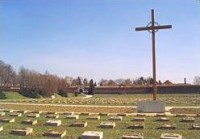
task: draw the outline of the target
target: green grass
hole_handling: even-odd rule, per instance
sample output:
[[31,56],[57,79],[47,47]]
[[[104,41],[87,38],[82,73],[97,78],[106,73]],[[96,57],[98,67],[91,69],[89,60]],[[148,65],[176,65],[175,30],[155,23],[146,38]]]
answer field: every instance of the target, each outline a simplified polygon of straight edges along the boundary
[[28,98],[24,96],[17,92],[1,92],[0,97],[0,99],[28,99]]
[[[6,92],[6,98],[8,99],[3,99],[0,101],[9,102],[15,102],[38,103],[42,103],[59,104],[63,104],[82,105],[104,105],[123,106],[132,106],[136,105],[138,101],[145,100],[152,100],[152,95],[150,94],[114,94],[116,95],[108,94],[96,94],[91,98],[84,98],[84,95],[78,96],[79,97],[74,97],[71,93],[69,97],[62,97],[58,95],[54,95],[57,97],[54,99],[48,98],[44,98],[32,99],[21,96],[19,93],[11,92]],[[165,102],[167,106],[199,106],[200,102],[200,94],[191,94],[187,93],[189,94],[158,94],[158,99],[163,101]]]
[[[164,130],[156,129],[159,127],[166,122],[156,122],[157,117],[147,117],[145,123],[145,129],[141,129],[137,130],[129,129],[127,128],[130,124],[135,122],[130,121],[135,117],[133,116],[123,117],[123,121],[115,121],[117,126],[113,129],[103,129],[98,127],[101,121],[110,121],[108,116],[101,116],[101,120],[96,121],[94,120],[89,120],[88,121],[87,116],[83,116],[81,115],[79,120],[77,121],[86,121],[88,122],[88,126],[84,128],[78,127],[73,127],[69,126],[76,120],[65,119],[63,115],[60,115],[60,120],[62,120],[62,125],[58,127],[45,126],[44,123],[49,119],[45,118],[45,114],[41,114],[41,117],[35,119],[39,120],[37,125],[29,126],[21,124],[22,119],[27,119],[26,114],[22,114],[24,115],[21,117],[17,117],[15,123],[0,123],[4,128],[4,130],[0,133],[0,137],[3,137],[3,139],[20,139],[18,138],[24,139],[28,139],[32,138],[37,139],[43,138],[42,134],[50,129],[61,131],[66,130],[67,132],[67,136],[78,137],[80,137],[83,132],[88,130],[95,131],[103,131],[105,139],[116,139],[121,138],[121,136],[127,133],[136,132],[143,133],[145,138],[146,139],[156,139],[160,138],[161,133],[167,132],[178,133],[182,134],[185,139],[198,139],[200,136],[200,132],[197,131],[199,130],[190,130],[188,129],[192,123],[188,123],[180,122],[181,118],[179,117],[170,117],[170,122],[166,123],[175,123],[178,129],[174,130]],[[33,127],[34,133],[26,137],[21,137],[9,134],[12,128],[13,129],[18,128],[22,128],[24,127]],[[196,117],[196,123],[200,123],[200,117]],[[5,118],[11,118],[8,114],[7,112]]]

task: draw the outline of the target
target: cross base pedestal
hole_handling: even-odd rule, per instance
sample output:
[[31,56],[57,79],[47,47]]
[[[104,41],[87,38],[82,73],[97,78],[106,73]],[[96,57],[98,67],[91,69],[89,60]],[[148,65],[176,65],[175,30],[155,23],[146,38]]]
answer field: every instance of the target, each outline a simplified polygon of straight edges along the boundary
[[142,113],[164,113],[165,111],[165,103],[163,101],[155,100],[149,100],[145,101],[141,101],[137,103],[137,112]]

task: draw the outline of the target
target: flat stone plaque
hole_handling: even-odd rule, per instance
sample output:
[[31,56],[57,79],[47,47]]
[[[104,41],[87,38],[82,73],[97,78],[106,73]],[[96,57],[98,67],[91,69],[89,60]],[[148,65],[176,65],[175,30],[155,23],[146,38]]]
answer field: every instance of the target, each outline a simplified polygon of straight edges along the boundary
[[200,130],[200,124],[192,124],[192,125],[191,129]]
[[54,126],[60,126],[62,122],[61,120],[49,120],[47,121],[46,121],[45,125]]
[[0,119],[0,122],[7,123],[11,123],[15,122],[15,118],[8,119],[6,118],[4,119]]
[[73,115],[75,113],[73,112],[65,112],[61,114],[65,115]]
[[144,117],[136,117],[131,121],[145,121],[146,118]]
[[173,124],[165,124],[160,127],[158,128],[160,129],[164,129],[175,130],[176,128],[175,124],[171,125]]
[[40,114],[36,113],[31,113],[27,114],[27,117],[33,118],[37,118],[40,117]]
[[14,110],[10,109],[11,110],[5,109],[4,112],[14,112]]
[[54,114],[55,115],[59,113],[57,112],[48,112],[45,114]]
[[122,139],[143,139],[143,135],[139,133],[129,133],[131,134],[124,135],[123,134]]
[[11,130],[11,134],[18,135],[25,136],[33,132],[33,128],[24,128],[20,129],[13,129]]
[[80,115],[91,115],[91,113],[87,112],[84,112],[80,113]]
[[193,117],[183,117],[181,121],[184,122],[194,122],[195,120],[195,118]]
[[68,115],[67,114],[66,119],[79,119],[79,115]]
[[31,113],[41,114],[43,112],[41,111],[32,111]]
[[156,116],[159,117],[166,117],[167,115],[163,113],[157,113]]
[[187,117],[187,115],[185,114],[176,114],[176,117]]
[[137,113],[136,116],[139,117],[145,117],[147,115],[142,113]]
[[131,125],[127,128],[134,129],[144,129],[145,126],[144,123],[136,123]]
[[161,117],[156,120],[160,122],[165,122],[169,121],[169,118],[165,117]]
[[0,126],[0,131],[2,131],[3,130],[3,126]]
[[147,100],[145,101],[141,101],[137,103],[137,111],[143,113],[164,113],[165,111],[165,103],[163,101],[155,100],[156,101],[152,100]]
[[101,128],[114,128],[116,126],[115,122],[101,122],[100,125]]
[[108,113],[99,113],[100,116],[108,116]]
[[23,119],[22,124],[33,125],[37,124],[37,120],[36,120],[26,119],[28,120],[24,120]]
[[17,117],[21,117],[22,115],[22,113],[13,112],[9,114],[10,116]]
[[0,116],[5,116],[5,112],[0,112]]
[[109,120],[122,121],[122,116],[111,116],[109,119]]
[[55,119],[59,118],[59,115],[55,114],[50,114],[46,115],[46,118],[51,118]]
[[97,131],[85,131],[82,135],[81,139],[103,139],[103,132]]
[[66,130],[62,132],[54,131],[55,130],[50,130],[46,132],[43,134],[43,136],[53,138],[63,138],[66,134]]
[[70,126],[75,127],[86,127],[87,126],[87,122],[85,121],[77,121],[75,122]]
[[18,110],[17,113],[21,113],[24,114],[28,112],[27,110]]
[[129,114],[125,113],[118,113],[117,116],[121,116],[125,117]]
[[96,115],[92,115],[90,116],[86,119],[93,120],[100,120],[100,116]]
[[161,137],[160,139],[182,139],[182,135],[181,134],[173,133],[163,133],[162,132]]

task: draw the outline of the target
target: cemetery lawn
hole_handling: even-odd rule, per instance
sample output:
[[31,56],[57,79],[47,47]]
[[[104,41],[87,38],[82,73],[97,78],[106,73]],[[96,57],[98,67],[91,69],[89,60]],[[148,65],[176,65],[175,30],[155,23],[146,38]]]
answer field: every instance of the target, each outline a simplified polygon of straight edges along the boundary
[[29,98],[25,97],[19,93],[17,92],[0,92],[0,100],[3,99],[1,100],[6,99],[27,99]]
[[[110,121],[108,116],[101,116],[101,120],[88,120],[87,117],[89,116],[81,115],[79,120],[67,119],[64,118],[64,115],[60,114],[59,120],[62,120],[62,125],[58,127],[48,126],[44,125],[44,123],[49,119],[44,117],[47,115],[43,112],[39,118],[33,118],[38,120],[38,124],[32,126],[26,125],[21,124],[22,120],[27,119],[29,119],[25,116],[28,114],[23,114],[22,117],[16,117],[14,123],[0,123],[0,125],[4,127],[4,130],[0,132],[0,137],[4,139],[32,139],[32,138],[36,139],[40,139],[44,138],[42,134],[50,129],[61,131],[67,130],[67,135],[63,138],[72,137],[77,138],[81,136],[81,134],[85,131],[103,131],[105,139],[120,139],[124,134],[134,132],[143,133],[145,139],[151,139],[155,138],[156,139],[160,138],[161,133],[167,132],[172,133],[178,133],[182,134],[184,138],[192,139],[196,139],[200,137],[200,132],[197,130],[190,130],[191,123],[187,123],[181,122],[180,123],[181,117],[169,117],[170,121],[171,122],[159,122],[155,120],[159,117],[146,117],[145,125],[145,129],[128,129],[127,127],[133,123],[137,123],[132,121],[131,120],[136,116],[131,116],[123,117],[123,121],[115,121],[116,123],[116,127],[112,129],[103,129],[98,127],[102,121]],[[10,133],[11,129],[22,128],[24,127],[32,127],[33,129],[33,133],[27,136],[23,137],[12,135]],[[165,123],[176,124],[177,129],[175,130],[166,130],[156,129]],[[88,122],[88,126],[84,128],[82,127],[71,127],[70,125],[76,121],[86,121]],[[11,117],[7,111],[6,115],[0,118],[11,118]],[[200,123],[200,117],[196,117],[195,121],[196,123]]]
[[[137,101],[146,100],[152,100],[152,94],[96,94],[92,97],[88,98],[86,98],[83,96],[74,97],[71,93],[69,96],[71,97],[62,97],[58,95],[57,94],[55,99],[47,98],[42,98],[32,99],[21,96],[19,93],[15,92],[6,92],[7,99],[0,99],[0,102],[8,102],[27,103],[32,103],[57,104],[76,105],[97,105],[116,106],[136,106]],[[166,104],[166,106],[199,106],[200,102],[200,93],[192,94],[187,93],[189,94],[158,94],[158,99],[164,101]]]

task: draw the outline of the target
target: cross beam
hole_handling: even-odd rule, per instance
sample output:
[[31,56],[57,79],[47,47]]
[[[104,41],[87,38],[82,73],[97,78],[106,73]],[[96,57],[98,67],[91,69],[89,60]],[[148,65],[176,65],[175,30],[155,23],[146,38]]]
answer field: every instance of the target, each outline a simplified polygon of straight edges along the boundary
[[135,31],[147,31],[151,32],[152,36],[152,63],[153,67],[152,65],[153,71],[153,100],[156,100],[157,98],[157,89],[156,74],[156,59],[155,44],[155,33],[160,29],[168,29],[172,28],[172,25],[159,25],[155,22],[154,11],[152,8],[151,13],[151,20],[150,24],[147,24],[150,26],[143,27],[139,27],[135,28]]
[[170,25],[163,25],[161,26],[157,26],[151,27],[153,26],[147,27],[139,27],[134,30],[138,31],[142,31],[149,30],[153,30],[166,29],[172,28],[172,26]]

